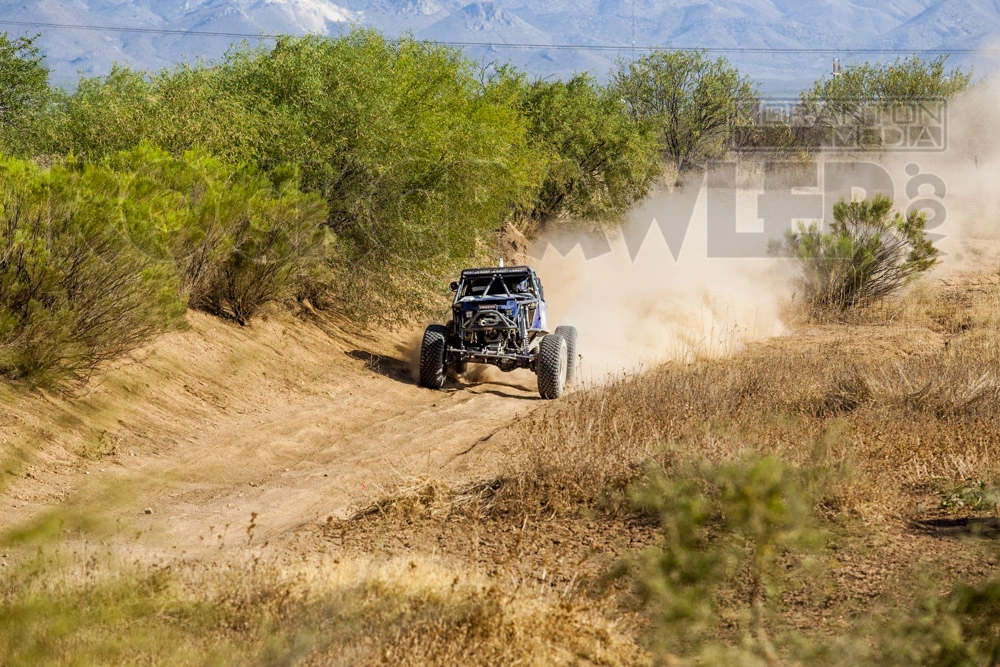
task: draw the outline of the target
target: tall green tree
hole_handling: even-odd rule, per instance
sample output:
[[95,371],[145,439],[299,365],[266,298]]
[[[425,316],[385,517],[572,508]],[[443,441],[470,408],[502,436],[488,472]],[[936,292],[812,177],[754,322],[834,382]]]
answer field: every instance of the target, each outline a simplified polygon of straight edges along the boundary
[[534,204],[533,215],[540,219],[567,216],[600,220],[617,220],[646,194],[659,169],[655,135],[647,125],[634,122],[620,96],[599,86],[594,79],[586,75],[578,75],[567,81],[537,81],[527,87],[525,111],[530,120],[533,143],[545,150],[547,163],[546,175]]
[[847,68],[841,74],[824,76],[801,94],[798,115],[799,137],[805,146],[817,146],[831,139],[830,133],[834,128],[854,130],[861,148],[878,148],[881,144],[880,124],[893,116],[882,113],[895,107],[950,99],[968,88],[972,82],[972,72],[959,68],[947,69],[947,56],[943,55],[929,60],[923,60],[915,55],[889,63],[865,63]]
[[735,128],[749,122],[758,96],[754,84],[725,58],[710,60],[704,51],[680,50],[655,52],[633,61],[620,61],[612,76],[612,90],[623,99],[635,120],[649,125],[655,133],[661,153],[681,171],[705,159],[721,156],[728,149]]
[[10,38],[4,31],[0,36],[0,140],[5,151],[15,150],[26,142],[22,134],[29,131],[33,122],[44,108],[51,95],[48,79],[49,72],[43,63],[43,56],[35,43],[38,36]]

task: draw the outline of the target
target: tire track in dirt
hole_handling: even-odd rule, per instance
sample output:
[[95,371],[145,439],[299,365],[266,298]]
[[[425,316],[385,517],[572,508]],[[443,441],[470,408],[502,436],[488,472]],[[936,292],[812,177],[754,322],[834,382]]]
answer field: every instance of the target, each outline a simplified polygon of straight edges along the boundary
[[[237,329],[199,315],[189,317],[193,331],[165,336],[134,360],[108,372],[101,386],[82,399],[63,400],[24,398],[18,407],[22,446],[28,439],[22,424],[32,422],[34,432],[48,435],[35,445],[33,473],[16,481],[0,498],[0,510],[23,521],[54,508],[81,509],[115,527],[102,539],[123,557],[144,559],[202,558],[251,544],[281,545],[301,526],[345,515],[399,483],[414,478],[460,479],[488,475],[497,455],[476,445],[543,404],[532,373],[488,374],[476,382],[453,384],[438,392],[414,385],[406,361],[411,334],[371,337],[313,325],[280,313],[249,329]],[[117,443],[107,454],[84,460],[71,455],[96,437]]]
[[329,398],[277,410],[260,424],[241,423],[219,430],[209,438],[191,443],[183,458],[136,473],[147,482],[159,478],[166,482],[145,484],[139,505],[155,507],[154,513],[136,523],[149,526],[151,544],[189,552],[212,537],[236,531],[242,541],[252,513],[256,513],[254,541],[274,542],[303,524],[325,520],[329,516],[345,518],[357,504],[378,494],[379,489],[410,478],[475,476],[478,472],[476,459],[457,460],[470,444],[523,416],[533,403],[510,399],[532,398],[533,388],[504,387],[512,398],[489,393],[498,387],[488,382],[463,390],[441,393],[405,385],[407,392],[385,384],[392,381],[373,376],[359,383],[366,396],[360,403]]

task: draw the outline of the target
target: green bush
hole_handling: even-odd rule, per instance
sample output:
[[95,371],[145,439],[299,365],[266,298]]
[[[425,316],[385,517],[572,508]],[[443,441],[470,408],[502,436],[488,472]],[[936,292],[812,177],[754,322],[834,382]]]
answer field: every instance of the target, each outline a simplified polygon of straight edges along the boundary
[[937,250],[925,234],[925,215],[914,211],[905,217],[899,213],[891,216],[892,202],[888,197],[881,194],[872,199],[848,202],[843,199],[834,206],[834,221],[829,232],[824,232],[815,223],[807,227],[800,223],[798,231],[787,233],[784,245],[772,244],[771,251],[775,254],[784,254],[796,260],[800,268],[799,283],[804,301],[813,308],[842,310],[878,300],[898,290],[913,277],[931,268],[936,262]]
[[725,58],[709,59],[704,51],[658,51],[634,60],[619,62],[617,70],[612,74],[612,92],[624,100],[636,122],[647,124],[655,133],[661,153],[681,170],[694,166],[705,160],[721,156],[730,148],[736,129],[747,124],[757,104],[757,93],[752,82]]
[[40,385],[53,385],[65,380],[83,380],[100,364],[140,345],[179,319],[185,307],[170,267],[143,254],[109,221],[115,217],[115,199],[106,196],[108,181],[114,181],[113,175],[103,168],[85,168],[71,160],[44,170],[25,162],[5,158],[0,163],[0,375]]
[[[639,574],[640,591],[655,615],[654,642],[659,653],[669,656],[693,654],[715,664],[728,650],[725,662],[752,663],[754,658],[774,664],[779,660],[767,626],[780,585],[790,578],[778,562],[781,555],[813,547],[818,535],[809,500],[800,479],[800,473],[776,459],[767,457],[713,467],[706,465],[676,472],[672,478],[654,475],[652,481],[635,495],[640,508],[658,515],[663,531],[663,546],[647,551]],[[739,655],[718,643],[717,631],[722,597],[729,601],[728,617],[745,624],[747,654]],[[722,594],[737,587],[746,589],[743,595]]]
[[[1000,663],[1000,579],[993,577],[977,583],[956,582],[950,592],[944,595],[933,593],[923,595],[913,607],[900,610],[872,628],[879,654],[872,664],[891,665],[994,665]],[[928,589],[934,590],[936,582],[927,582]]]
[[[298,189],[298,173],[292,168],[275,169],[271,180],[252,167],[230,167],[201,151],[190,151],[178,160],[161,150],[145,144],[135,150],[115,156],[108,163],[123,176],[118,194],[121,218],[128,233],[150,255],[172,263],[192,306],[245,324],[263,304],[286,297],[302,289],[313,268],[323,261],[326,209],[319,195],[303,195]],[[151,226],[156,233],[146,233]]]
[[0,376],[50,386],[85,380],[97,366],[126,352],[180,321],[187,304],[246,323],[263,304],[298,293],[323,258],[325,207],[319,196],[301,194],[295,170],[275,169],[273,181],[250,167],[230,167],[196,150],[176,160],[161,150],[145,145],[94,166],[70,158],[47,169],[9,157],[0,161]]
[[530,119],[533,143],[546,151],[547,170],[533,207],[532,216],[539,219],[569,217],[597,220],[617,220],[643,198],[661,168],[654,135],[647,126],[633,122],[622,99],[610,90],[602,89],[590,76],[578,75],[566,82],[537,81],[525,88],[525,111]]

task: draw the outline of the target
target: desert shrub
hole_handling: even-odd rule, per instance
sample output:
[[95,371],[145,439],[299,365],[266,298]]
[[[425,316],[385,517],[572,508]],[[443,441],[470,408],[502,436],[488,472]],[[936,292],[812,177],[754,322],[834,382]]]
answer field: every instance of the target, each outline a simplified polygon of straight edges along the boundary
[[0,368],[0,375],[41,385],[84,379],[98,364],[136,347],[177,320],[185,309],[171,268],[141,252],[108,221],[115,217],[115,201],[104,194],[113,175],[101,168],[84,168],[71,160],[46,170],[14,159],[0,161]]
[[[668,476],[656,475],[633,496],[642,510],[655,512],[661,522],[662,544],[646,550],[639,558],[636,579],[642,597],[652,613],[651,637],[656,652],[672,664],[766,664],[799,663],[807,664],[956,665],[993,664],[1000,654],[1000,579],[956,580],[947,592],[937,592],[941,582],[928,572],[912,571],[915,597],[896,598],[857,618],[839,634],[805,636],[780,625],[777,616],[790,601],[781,592],[813,590],[821,601],[824,576],[820,565],[828,555],[841,553],[842,545],[824,553],[820,546],[825,542],[835,545],[845,537],[824,531],[812,512],[807,470],[796,470],[771,457],[713,466],[705,465],[676,469]],[[733,629],[742,641],[734,641],[729,634]]]
[[119,196],[123,222],[131,237],[150,223],[156,230],[156,236],[144,235],[144,250],[174,264],[192,306],[246,323],[263,304],[298,292],[315,264],[323,262],[325,207],[317,195],[303,195],[298,189],[298,172],[290,168],[275,169],[271,179],[253,167],[231,167],[201,151],[189,151],[177,160],[159,148],[144,144],[132,151],[115,156],[109,163],[123,175]]
[[530,130],[534,144],[546,152],[547,166],[545,178],[540,187],[531,214],[536,218],[570,217],[595,220],[617,220],[645,196],[660,167],[653,131],[645,125],[634,122],[621,98],[609,89],[602,88],[588,75],[578,75],[567,81],[537,81],[523,88],[525,112],[531,123]]
[[[232,233],[232,247],[228,255],[220,265],[204,299],[204,307],[214,313],[231,317],[241,324],[245,324],[263,305],[289,295],[299,286],[305,270],[316,255],[315,239],[322,231],[308,215],[302,215],[284,202],[275,202],[266,207],[264,214],[258,217],[240,216]],[[322,206],[316,206],[313,210],[322,211]]]
[[774,458],[762,458],[675,472],[670,478],[659,476],[635,494],[640,507],[659,515],[665,544],[646,552],[639,580],[641,592],[654,611],[657,623],[654,635],[660,651],[670,654],[723,650],[714,644],[720,588],[740,588],[734,577],[742,574],[747,595],[736,605],[745,607],[745,614],[737,614],[753,639],[746,645],[754,656],[774,664],[779,657],[768,633],[768,605],[773,603],[779,582],[786,577],[777,561],[782,552],[812,545],[815,535],[810,505],[796,471]]
[[180,320],[187,304],[246,323],[264,303],[295,294],[310,275],[311,268],[322,261],[325,208],[319,196],[301,194],[294,169],[275,170],[274,180],[249,167],[231,167],[196,150],[176,159],[159,149],[144,145],[99,164],[85,165],[74,159],[57,162],[49,170],[11,158],[0,163],[0,375],[48,386],[83,380],[101,363],[129,351]]
[[930,269],[936,262],[937,250],[924,232],[925,216],[917,211],[904,217],[901,213],[891,214],[892,202],[887,196],[880,194],[870,200],[840,201],[834,207],[834,220],[829,231],[824,231],[814,223],[807,227],[801,222],[797,231],[787,233],[784,246],[772,245],[772,252],[783,253],[797,261],[800,270],[799,283],[804,301],[812,307],[840,310],[871,303],[895,292],[915,276]]
[[1000,653],[1000,581],[996,577],[977,582],[958,581],[948,594],[925,593],[914,605],[900,610],[881,621],[872,634],[877,637],[878,658],[872,664],[903,665],[975,665],[996,664]]

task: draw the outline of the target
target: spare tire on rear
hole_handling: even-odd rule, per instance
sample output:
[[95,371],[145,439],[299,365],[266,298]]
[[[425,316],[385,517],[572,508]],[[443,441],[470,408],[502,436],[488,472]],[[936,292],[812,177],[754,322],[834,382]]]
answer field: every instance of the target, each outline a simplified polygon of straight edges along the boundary
[[562,395],[565,388],[568,364],[568,350],[566,341],[561,335],[552,334],[543,337],[540,343],[536,369],[539,393],[543,399],[555,399]]
[[423,335],[420,358],[419,385],[437,390],[443,387],[446,375],[446,366],[445,362],[447,329],[444,325],[432,324],[427,327]]

